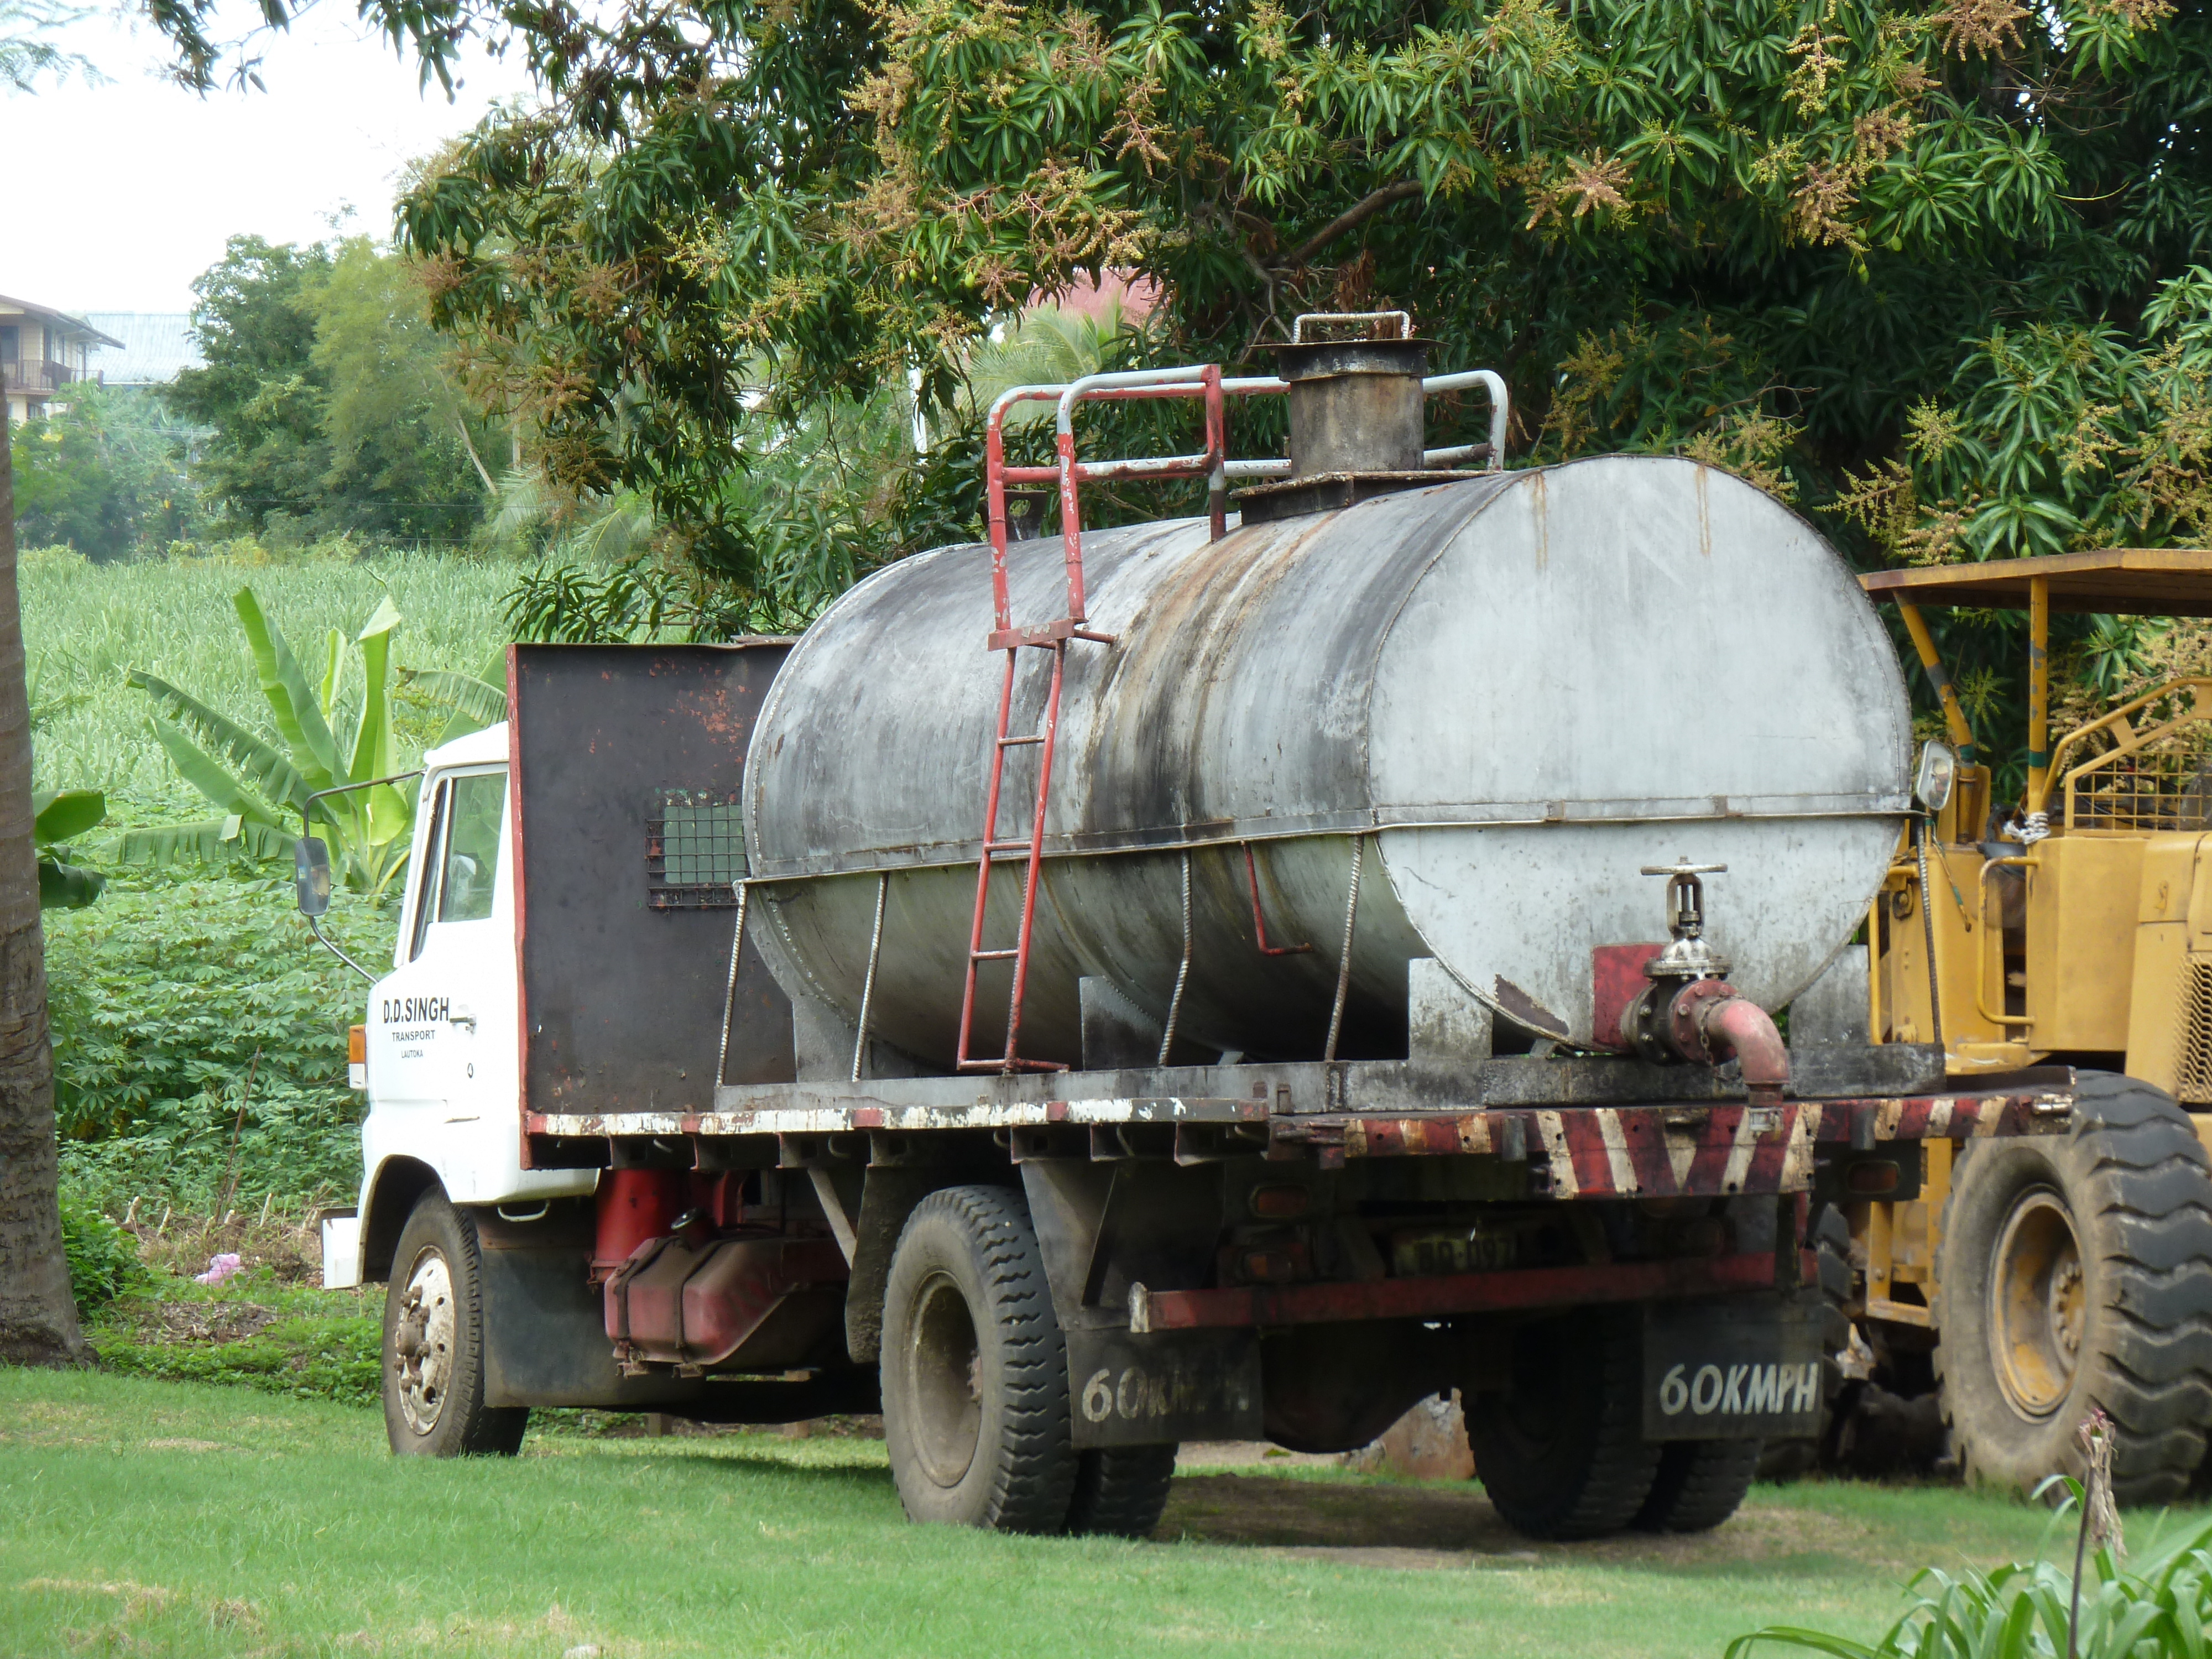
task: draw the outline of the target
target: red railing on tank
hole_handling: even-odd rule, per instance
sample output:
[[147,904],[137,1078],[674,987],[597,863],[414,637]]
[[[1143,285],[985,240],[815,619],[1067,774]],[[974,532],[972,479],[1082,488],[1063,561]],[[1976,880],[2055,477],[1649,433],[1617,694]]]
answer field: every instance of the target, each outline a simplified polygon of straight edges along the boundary
[[[1231,396],[1287,392],[1288,382],[1272,376],[1224,378],[1217,363],[1091,375],[1065,386],[1020,386],[1000,395],[988,411],[986,434],[987,486],[994,622],[986,649],[1005,653],[1006,663],[988,781],[977,888],[967,956],[956,1066],[963,1073],[1066,1070],[1060,1062],[1023,1058],[1018,1046],[1042,866],[1042,848],[1069,642],[1078,640],[1111,645],[1115,636],[1090,629],[1083,557],[1079,486],[1085,482],[1206,477],[1212,540],[1225,537],[1227,484],[1230,478],[1284,477],[1291,470],[1288,459],[1229,460],[1225,452],[1225,399]],[[1058,486],[1064,551],[1064,603],[1059,618],[1019,625],[1013,620],[1007,568],[1006,486],[1044,482]],[[1206,448],[1195,454],[1085,461],[1076,456],[1073,414],[1079,403],[1202,398]],[[1507,405],[1504,380],[1489,370],[1425,379],[1426,395],[1482,386],[1491,398],[1491,442],[1425,453],[1429,465],[1483,457],[1493,469],[1502,465]],[[1004,422],[1018,402],[1056,401],[1056,462],[1051,465],[1008,466],[1004,455]],[[991,960],[1012,963],[1004,1054],[983,1058],[971,1054],[979,969]],[[1037,746],[1039,764],[1026,839],[999,839],[998,827],[1007,750]],[[1025,647],[1050,651],[1053,661],[1041,731],[1018,736],[1011,732],[1012,703],[1020,651]],[[1024,868],[1016,944],[1004,950],[984,947],[993,866],[1019,857]]]

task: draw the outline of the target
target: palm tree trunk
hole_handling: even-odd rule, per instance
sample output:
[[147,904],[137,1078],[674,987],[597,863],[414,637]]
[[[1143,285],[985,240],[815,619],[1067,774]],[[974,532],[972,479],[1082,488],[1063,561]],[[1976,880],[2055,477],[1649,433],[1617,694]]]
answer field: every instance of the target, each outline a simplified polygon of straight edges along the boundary
[[52,1057],[33,820],[33,769],[25,654],[16,575],[10,441],[5,402],[0,399],[0,1363],[57,1364],[82,1364],[85,1355],[60,1231]]

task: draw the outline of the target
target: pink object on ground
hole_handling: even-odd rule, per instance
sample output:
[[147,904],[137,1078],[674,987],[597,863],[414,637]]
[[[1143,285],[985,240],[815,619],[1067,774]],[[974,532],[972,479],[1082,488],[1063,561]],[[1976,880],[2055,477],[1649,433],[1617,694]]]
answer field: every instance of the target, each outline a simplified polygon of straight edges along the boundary
[[194,1276],[195,1282],[205,1285],[219,1285],[242,1269],[240,1256],[235,1253],[222,1253],[211,1257],[208,1271]]

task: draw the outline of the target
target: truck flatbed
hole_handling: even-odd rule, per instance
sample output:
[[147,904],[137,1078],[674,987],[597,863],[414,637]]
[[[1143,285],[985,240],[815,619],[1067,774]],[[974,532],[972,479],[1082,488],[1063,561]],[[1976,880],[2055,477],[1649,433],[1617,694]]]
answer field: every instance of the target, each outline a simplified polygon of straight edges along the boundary
[[[1966,1093],[1931,1088],[1918,1052],[1896,1047],[1809,1057],[1800,1074],[1802,1098],[1749,1109],[1742,1086],[1716,1068],[1649,1066],[1635,1060],[1495,1059],[1471,1070],[1400,1061],[1250,1065],[733,1085],[717,1089],[712,1112],[530,1113],[525,1128],[547,1164],[603,1161],[605,1147],[640,1139],[788,1141],[791,1164],[803,1166],[819,1138],[864,1134],[902,1139],[963,1132],[1007,1135],[1012,1158],[1172,1156],[1182,1163],[1261,1152],[1275,1158],[1312,1156],[1326,1169],[1358,1158],[1472,1155],[1535,1163],[1551,1174],[1546,1197],[1626,1197],[1803,1190],[1809,1172],[1785,1158],[1764,1182],[1765,1153],[1832,1141],[1865,1149],[1876,1142],[2058,1131],[2071,1110],[2071,1072],[2058,1066],[1986,1080]],[[1669,1146],[1720,1155],[1682,1168],[1662,1154]]]

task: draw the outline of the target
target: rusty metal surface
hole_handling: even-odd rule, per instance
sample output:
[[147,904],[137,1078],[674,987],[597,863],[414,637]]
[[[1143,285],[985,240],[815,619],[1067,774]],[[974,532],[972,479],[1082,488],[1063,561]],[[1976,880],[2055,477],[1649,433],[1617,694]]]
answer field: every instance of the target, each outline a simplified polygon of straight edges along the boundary
[[[2063,1132],[2072,1116],[2072,1091],[2064,1075],[1984,1092],[1856,1095],[1747,1108],[1741,1084],[1716,1067],[1649,1066],[1626,1060],[1557,1064],[1501,1059],[1472,1069],[1405,1063],[1170,1068],[1002,1078],[878,1079],[864,1082],[723,1089],[713,1113],[532,1115],[527,1132],[579,1142],[643,1137],[852,1137],[950,1131],[1004,1133],[1011,1156],[1127,1156],[1111,1132],[1122,1127],[1176,1138],[1144,1144],[1150,1155],[1218,1155],[1268,1146],[1308,1150],[1328,1165],[1360,1157],[1469,1156],[1498,1158],[1544,1168],[1543,1195],[1565,1198],[1805,1189],[1813,1145],[1868,1150],[1882,1142]],[[1864,1085],[1879,1079],[1847,1071],[1838,1079]]]
[[1408,340],[1287,344],[1274,348],[1279,375],[1289,384],[1290,447],[1294,477],[1347,471],[1419,471],[1424,464],[1425,396],[1421,380],[1426,371],[1429,342]]
[[1254,525],[1345,508],[1374,498],[1404,490],[1484,476],[1480,471],[1424,468],[1413,471],[1335,471],[1254,485],[1232,493],[1231,499],[1242,513],[1243,524]]
[[1611,1263],[1601,1266],[1507,1269],[1496,1272],[1359,1282],[1246,1286],[1179,1291],[1132,1291],[1129,1328],[1137,1334],[1255,1326],[1271,1328],[1635,1302],[1766,1290],[1775,1285],[1777,1258],[1771,1250],[1723,1257]]
[[[1522,1025],[1588,1040],[1593,948],[1653,937],[1659,917],[1638,866],[1681,855],[1731,866],[1712,891],[1713,933],[1738,963],[1734,981],[1770,1009],[1810,981],[1856,925],[1885,871],[1905,800],[1909,720],[1895,655],[1866,598],[1820,537],[1787,508],[1725,475],[1670,459],[1609,458],[1407,491],[1316,517],[1241,528],[1212,544],[1202,520],[1093,533],[1085,545],[1089,623],[1120,642],[1070,658],[1022,1039],[1025,1054],[1079,1059],[1079,977],[1109,977],[1146,1014],[1164,1018],[1183,951],[1180,848],[1191,847],[1194,941],[1177,1059],[1230,1048],[1292,1059],[1319,1054],[1336,982],[1333,951],[1255,963],[1242,842],[1253,842],[1272,936],[1334,942],[1340,934],[1353,831],[1375,831],[1379,874],[1363,891],[1341,1053],[1358,1059],[1402,1053],[1406,962],[1434,956],[1474,993]],[[872,1025],[884,1040],[940,1065],[954,1046],[1001,665],[979,648],[993,622],[988,548],[973,545],[903,560],[850,591],[808,633],[769,696],[746,786],[748,849],[761,878],[758,944],[779,979],[857,1014],[880,869],[892,871]],[[1065,585],[1060,543],[1041,539],[1008,549],[1016,612],[1048,614]],[[1016,730],[1033,727],[1047,690],[1048,653],[1028,653],[1015,688]],[[1005,969],[986,969],[983,1005],[1005,1006]],[[1018,799],[1034,762],[1018,750],[1006,784]],[[1014,869],[992,914],[1019,915]],[[1695,717],[1719,703],[1751,712],[1724,723]]]
[[[525,1107],[538,1110],[665,1110],[711,1104],[732,921],[729,909],[652,908],[647,823],[663,812],[671,789],[727,797],[739,787],[747,740],[763,696],[790,646],[781,641],[726,646],[514,646],[512,669],[519,946],[523,1000],[521,1074]],[[789,1001],[750,948],[738,980],[731,1080],[764,1081],[792,1077]]]

